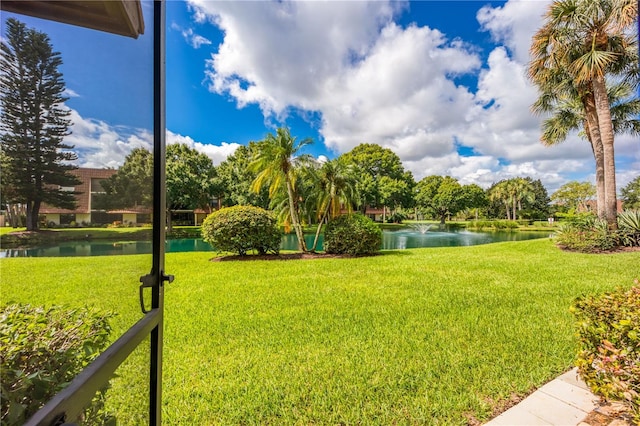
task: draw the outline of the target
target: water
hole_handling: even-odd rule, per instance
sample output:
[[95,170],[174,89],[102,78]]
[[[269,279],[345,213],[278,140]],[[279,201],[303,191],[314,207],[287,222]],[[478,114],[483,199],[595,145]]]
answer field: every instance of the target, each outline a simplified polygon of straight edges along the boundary
[[[383,231],[382,250],[393,250],[426,247],[438,247],[467,246],[506,241],[517,241],[548,237],[548,232],[527,232],[523,231],[509,232],[474,232],[462,230],[433,231],[429,230],[422,233],[422,229],[405,229],[394,231]],[[0,258],[15,257],[58,257],[148,254],[152,252],[152,241],[72,241],[59,243],[55,246],[39,247],[23,249],[0,249]],[[166,252],[192,252],[213,251],[212,246],[200,239],[186,239],[168,240],[166,244]],[[286,250],[297,250],[297,240],[295,234],[288,234],[283,237],[281,249]],[[307,235],[305,238],[308,248],[313,244],[314,235]],[[322,250],[322,234],[316,249]]]

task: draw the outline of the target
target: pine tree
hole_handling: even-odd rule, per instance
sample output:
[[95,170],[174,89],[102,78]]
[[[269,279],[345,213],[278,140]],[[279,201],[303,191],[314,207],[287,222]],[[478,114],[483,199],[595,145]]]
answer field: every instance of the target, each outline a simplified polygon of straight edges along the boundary
[[6,41],[1,42],[0,105],[2,112],[0,123],[0,139],[3,158],[2,183],[3,202],[7,204],[22,204],[26,206],[26,230],[37,230],[39,211],[43,202],[56,207],[73,209],[75,205],[75,192],[62,191],[61,187],[72,187],[80,183],[70,171],[77,168],[69,163],[77,159],[72,146],[63,143],[64,137],[68,135],[71,122],[68,118],[70,112],[62,105],[68,98],[63,96],[65,86],[62,74],[57,69],[62,63],[60,52],[54,52],[48,36],[36,30],[27,28],[24,24],[12,18],[6,21]]

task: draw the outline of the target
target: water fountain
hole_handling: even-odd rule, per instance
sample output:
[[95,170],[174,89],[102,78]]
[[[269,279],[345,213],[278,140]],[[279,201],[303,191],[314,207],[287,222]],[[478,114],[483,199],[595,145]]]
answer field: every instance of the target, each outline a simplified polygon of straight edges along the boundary
[[415,229],[422,234],[426,234],[428,231],[433,225],[431,224],[426,224],[420,223],[422,224],[415,224],[411,226],[414,230]]

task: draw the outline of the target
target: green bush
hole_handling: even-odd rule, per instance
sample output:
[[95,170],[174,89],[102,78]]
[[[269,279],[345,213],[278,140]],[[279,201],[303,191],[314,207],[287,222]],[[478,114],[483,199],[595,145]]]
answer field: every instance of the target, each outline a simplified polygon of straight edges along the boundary
[[343,215],[331,220],[326,226],[324,236],[324,249],[327,253],[357,255],[374,253],[380,250],[382,242],[382,232],[377,225],[374,224],[372,220],[358,213],[354,214]]
[[640,210],[636,210],[634,211],[625,211],[619,214],[618,219],[618,223],[619,229],[618,234],[621,245],[628,246],[640,246]]
[[488,227],[491,227],[491,221],[485,220],[475,220],[470,222],[467,226],[467,228],[481,230]]
[[[8,425],[22,424],[57,393],[68,385],[70,381],[95,359],[108,344],[111,329],[107,320],[114,314],[101,314],[85,309],[68,309],[57,306],[46,308],[14,304],[0,308],[0,342],[1,424]],[[106,387],[94,399],[83,415],[83,424],[104,424],[112,417],[103,411]]]
[[514,221],[500,220],[478,220],[470,223],[467,227],[470,229],[474,229],[481,230],[487,228],[492,228],[496,230],[513,229],[518,229],[518,223]]
[[276,220],[271,213],[261,208],[250,206],[232,206],[234,207],[223,208],[211,214],[204,220],[201,228],[203,239],[214,246],[219,251],[226,251],[244,255],[251,250],[257,250],[259,254],[273,253],[278,254],[281,242],[281,233],[277,226]]
[[640,286],[637,279],[634,286],[628,291],[621,290],[600,296],[585,297],[578,299],[572,309],[577,321],[580,346],[577,362],[579,373],[594,393],[608,400],[620,400],[629,407],[637,425],[640,421]]
[[589,253],[611,250],[618,245],[617,233],[609,231],[606,221],[592,218],[586,220],[572,222],[561,225],[556,234],[556,241],[558,245],[566,249]]
[[408,218],[407,214],[403,212],[396,212],[388,216],[387,221],[389,223],[401,223]]

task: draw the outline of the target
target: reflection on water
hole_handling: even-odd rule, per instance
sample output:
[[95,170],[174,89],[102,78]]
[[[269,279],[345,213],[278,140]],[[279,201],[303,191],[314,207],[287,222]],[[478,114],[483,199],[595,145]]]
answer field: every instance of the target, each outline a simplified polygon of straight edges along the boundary
[[443,232],[439,231],[431,231],[423,233],[405,230],[400,231],[384,232],[382,247],[384,249],[403,249],[429,247],[441,247],[468,246],[507,241],[517,241],[547,237],[549,233],[531,232],[473,232],[464,230]]
[[[389,250],[429,247],[467,246],[485,244],[496,242],[525,240],[549,237],[547,232],[473,232],[464,230],[436,231],[421,232],[413,229],[405,229],[396,231],[383,231],[382,249]],[[0,250],[0,257],[58,257],[148,254],[152,253],[152,241],[130,241],[120,242],[98,241],[76,241],[74,242],[63,242],[53,246],[24,249],[6,249]],[[202,239],[186,239],[168,240],[166,244],[166,252],[192,252],[213,251],[212,246],[202,240]],[[297,250],[297,240],[294,234],[283,235],[281,250]],[[307,247],[311,247],[314,239],[313,235],[306,235]],[[323,242],[321,235],[317,248],[321,251]]]

